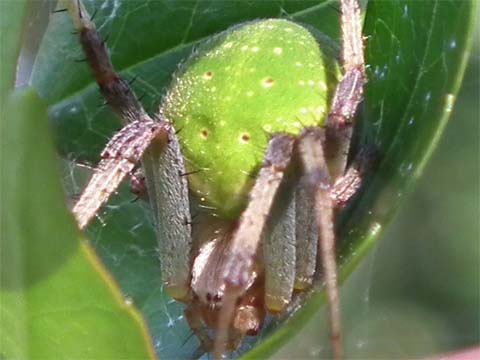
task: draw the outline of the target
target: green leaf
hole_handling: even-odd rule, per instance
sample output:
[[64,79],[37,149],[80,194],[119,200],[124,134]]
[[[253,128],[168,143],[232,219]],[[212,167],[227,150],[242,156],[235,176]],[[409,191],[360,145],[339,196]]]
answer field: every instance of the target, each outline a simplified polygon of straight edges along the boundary
[[23,25],[24,19],[27,11],[26,0],[19,0],[17,1],[4,1],[0,2],[0,90],[0,111],[4,109],[6,98],[9,90],[13,88],[15,81],[15,74],[18,56],[20,51]]
[[[368,179],[361,194],[340,218],[339,225],[342,280],[350,274],[386,226],[405,193],[421,172],[443,130],[460,83],[471,42],[475,3],[471,1],[416,1],[371,1],[366,11],[365,30],[369,81],[358,130],[360,142],[376,145],[380,154],[376,172]],[[221,1],[187,1],[125,2],[114,1],[97,4],[88,1],[87,6],[91,13],[97,8],[95,23],[102,34],[107,37],[114,63],[126,78],[138,77],[132,86],[138,95],[146,94],[142,101],[150,111],[155,111],[173,73],[198,42],[234,24],[251,19],[270,17],[286,17],[312,25],[338,41],[338,14],[333,1],[255,1],[243,2]],[[90,227],[88,235],[124,291],[144,314],[154,338],[157,352],[162,358],[187,357],[199,346],[182,317],[182,306],[170,300],[163,292],[160,279],[155,240],[148,212],[140,202],[134,203],[125,186],[100,216],[103,224],[97,223]],[[33,71],[32,82],[50,106],[50,118],[55,126],[60,152],[76,160],[93,163],[114,130],[120,127],[119,121],[109,110],[97,107],[102,103],[85,65],[73,61],[83,57],[76,39],[70,35],[71,27],[66,14],[55,14],[52,18]],[[323,295],[314,295],[293,317],[265,332],[261,342],[246,357],[263,358],[274,352],[307,321],[323,302]],[[74,175],[82,171],[68,161],[65,176],[74,193],[80,192],[82,184]]]
[[1,225],[2,231],[0,247],[1,252],[0,305],[0,358],[153,358],[154,351],[141,315],[122,295],[119,289],[86,241],[82,239],[72,218],[65,206],[65,200],[60,181],[54,149],[48,125],[46,108],[33,91],[29,90],[10,96],[6,109],[7,117],[2,118],[1,126],[2,142],[1,181],[2,209]]

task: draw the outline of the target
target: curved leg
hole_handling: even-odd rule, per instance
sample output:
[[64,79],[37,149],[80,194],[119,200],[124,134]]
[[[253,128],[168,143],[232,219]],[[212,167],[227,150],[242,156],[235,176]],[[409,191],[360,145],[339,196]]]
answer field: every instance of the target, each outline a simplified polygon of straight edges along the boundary
[[80,229],[85,228],[97,213],[100,208],[116,190],[122,181],[134,168],[136,164],[142,157],[147,148],[154,139],[163,144],[166,143],[167,135],[171,125],[165,122],[161,123],[148,120],[141,121],[135,121],[130,123],[116,134],[109,142],[101,155],[101,160],[87,186],[74,206],[72,211]]
[[361,149],[345,172],[343,176],[337,178],[330,191],[331,197],[334,203],[334,207],[337,209],[344,207],[352,197],[356,194],[363,182],[364,176],[367,171],[374,166],[376,156],[374,148],[367,148]]
[[97,167],[91,180],[72,210],[80,228],[84,228],[110,196],[118,187],[121,182],[133,169],[153,140],[165,144],[170,130],[170,124],[164,121],[155,121],[145,112],[128,85],[114,69],[105,43],[90,20],[90,16],[80,0],[61,0],[67,9],[74,25],[79,34],[81,44],[88,63],[101,92],[113,110],[120,115],[122,120],[127,126],[118,132],[109,142],[101,155],[101,160]]

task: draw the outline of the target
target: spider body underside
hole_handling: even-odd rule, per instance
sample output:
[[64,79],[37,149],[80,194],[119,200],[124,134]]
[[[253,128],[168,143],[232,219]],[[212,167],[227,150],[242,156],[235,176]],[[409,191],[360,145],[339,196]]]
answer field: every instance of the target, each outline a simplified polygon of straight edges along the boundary
[[[327,99],[326,92],[310,93],[328,101],[312,108],[313,112],[322,107],[323,119],[291,121],[308,124],[302,130],[281,132],[278,128],[271,132],[264,132],[263,158],[252,162],[240,182],[243,192],[234,192],[239,201],[226,211],[226,216],[201,209],[211,193],[214,207],[218,210],[223,202],[231,203],[232,176],[226,186],[209,185],[189,162],[186,167],[182,152],[190,151],[187,161],[196,156],[197,144],[213,135],[215,128],[206,128],[204,123],[193,132],[198,136],[194,146],[188,147],[191,137],[179,139],[169,118],[180,113],[182,104],[167,95],[167,103],[155,117],[147,115],[126,82],[114,70],[105,44],[79,0],[64,0],[77,30],[90,67],[103,95],[113,110],[118,113],[126,125],[107,145],[93,176],[73,210],[80,228],[84,228],[116,189],[124,177],[132,173],[137,163],[141,162],[158,236],[162,268],[162,279],[172,297],[187,303],[186,316],[190,326],[199,339],[205,351],[211,351],[219,358],[227,351],[235,350],[245,335],[254,335],[261,329],[266,312],[282,313],[291,301],[294,290],[305,290],[320,276],[317,267],[321,264],[330,312],[330,326],[334,358],[342,358],[339,303],[335,256],[334,211],[346,203],[360,186],[365,161],[361,157],[346,167],[355,111],[362,98],[365,77],[360,12],[357,0],[340,0],[342,35],[341,62],[344,75],[332,91],[331,99]],[[276,78],[268,76],[260,78],[260,90],[274,89]],[[241,146],[253,141],[254,127],[238,134]],[[192,191],[198,195],[192,199],[189,193],[189,173],[196,173],[193,182],[201,185]],[[219,72],[200,68],[204,82],[210,82]],[[297,25],[281,20],[266,20],[263,24],[279,24],[304,29]],[[279,46],[272,49],[273,56],[283,54],[284,48]],[[192,221],[192,208],[200,214]],[[321,78],[308,80],[322,82]],[[216,334],[212,339],[210,329]],[[299,97],[300,101],[309,95]]]

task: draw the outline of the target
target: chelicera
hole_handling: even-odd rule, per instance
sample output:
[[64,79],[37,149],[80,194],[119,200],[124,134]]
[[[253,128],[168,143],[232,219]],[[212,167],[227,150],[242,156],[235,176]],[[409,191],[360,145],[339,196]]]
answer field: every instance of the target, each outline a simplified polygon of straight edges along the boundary
[[322,276],[328,297],[332,343],[335,359],[342,356],[339,300],[336,270],[334,222],[335,210],[345,204],[359,187],[366,160],[360,155],[346,167],[355,112],[362,99],[363,87],[366,82],[360,12],[357,0],[340,0],[342,39],[340,62],[330,41],[313,30],[289,21],[277,19],[258,20],[229,29],[200,46],[175,77],[156,115],[147,114],[125,80],[114,70],[105,43],[79,0],[64,1],[78,32],[86,58],[101,92],[113,110],[118,113],[125,125],[108,143],[92,178],[72,210],[80,228],[85,228],[121,182],[140,163],[159,239],[163,281],[172,297],[187,304],[186,318],[205,350],[218,356],[237,348],[245,335],[254,335],[261,329],[266,312],[276,314],[284,312],[295,293],[310,287],[315,278]]

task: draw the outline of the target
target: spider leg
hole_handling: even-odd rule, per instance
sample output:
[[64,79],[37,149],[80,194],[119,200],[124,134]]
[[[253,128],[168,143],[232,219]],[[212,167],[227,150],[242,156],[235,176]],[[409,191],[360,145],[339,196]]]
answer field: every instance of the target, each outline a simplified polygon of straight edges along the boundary
[[101,160],[87,186],[80,198],[74,206],[72,211],[80,229],[83,229],[95,215],[99,209],[108,199],[112,193],[116,190],[123,179],[131,172],[135,165],[141,158],[147,148],[154,139],[158,139],[165,144],[166,140],[166,135],[170,127],[169,123],[154,122],[150,120],[138,120],[130,123],[116,134],[109,142],[101,155]]
[[[296,207],[296,255],[295,284],[294,288],[297,290],[304,290],[313,284],[316,272],[318,239],[318,228],[316,224],[315,215],[312,211],[315,207],[314,199],[301,181],[297,187],[295,195]],[[334,209],[338,210],[344,207],[358,191],[363,182],[365,173],[373,166],[375,156],[374,151],[370,148],[363,148],[355,157],[343,176],[339,177],[331,187],[329,193],[332,200]]]
[[302,182],[300,182],[297,187],[295,196],[296,204],[296,248],[297,254],[295,272],[295,289],[299,290],[303,290],[307,288],[311,285],[316,269],[318,241],[318,229],[315,220],[315,215],[312,210],[314,207],[314,202],[312,198]]
[[187,178],[180,175],[185,173],[184,159],[181,153],[180,145],[176,136],[174,128],[170,127],[168,134],[168,144],[154,139],[142,158],[142,163],[145,174],[146,185],[149,201],[153,211],[156,233],[159,246],[159,253],[161,266],[162,280],[171,296],[177,300],[186,301],[190,294],[190,287],[192,250],[191,221]]
[[219,318],[219,325],[214,347],[214,355],[217,359],[222,357],[228,337],[228,327],[231,321],[235,304],[238,298],[244,294],[251,275],[252,268],[273,203],[292,157],[295,139],[289,135],[279,134],[273,136],[269,142],[264,161],[258,175],[253,188],[250,193],[250,200],[239,221],[238,226],[232,238],[230,250],[225,255],[226,266],[223,275],[225,286],[225,292],[222,302],[222,307]]
[[[343,178],[337,179],[344,174],[353,130],[352,120],[359,105],[363,98],[363,89],[366,79],[363,49],[362,24],[359,4],[357,0],[340,0],[342,41],[342,58],[344,77],[337,86],[326,124],[326,139],[322,130],[317,128],[305,130],[300,139],[299,150],[304,166],[307,181],[312,189],[316,221],[319,237],[319,254],[322,264],[329,308],[329,317],[332,345],[334,358],[338,359],[342,358],[341,322],[340,305],[335,254],[334,213],[334,206],[343,202],[331,200],[335,194],[335,200],[346,199],[352,196],[360,184],[359,179],[360,172],[355,171],[355,167],[350,168]],[[332,178],[338,180],[332,190]]]
[[[270,216],[274,223],[269,225],[269,230],[263,241],[263,255],[265,274],[265,305],[270,313],[279,313],[283,312],[291,300],[294,285],[295,277],[296,247],[296,232],[295,215],[296,211],[295,206],[296,204],[294,196],[292,197],[287,205],[278,216],[271,214]],[[275,208],[284,208],[280,202],[278,198],[275,203]]]
[[198,305],[194,304],[190,304],[184,311],[185,317],[191,330],[192,330],[200,342],[202,351],[208,351],[213,348],[213,342],[208,333],[203,322],[201,314],[201,310],[199,309]]
[[[318,229],[316,225],[315,215],[312,211],[316,204],[301,181],[297,186],[289,207],[278,219],[270,233],[265,239],[263,247],[263,254],[265,265],[265,304],[271,313],[282,312],[284,308],[279,305],[290,302],[292,291],[291,277],[294,273],[294,283],[293,288],[297,290],[304,290],[312,285],[316,270],[318,239]],[[344,207],[357,192],[362,184],[365,172],[371,167],[374,158],[373,149],[364,147],[356,156],[344,174],[336,180],[329,192],[335,210]],[[292,267],[292,258],[295,263],[295,268]]]
[[303,131],[299,141],[299,152],[304,168],[304,179],[313,196],[314,206],[313,208],[319,235],[318,244],[319,247],[318,252],[323,269],[323,276],[326,288],[327,297],[329,308],[329,319],[334,359],[342,359],[341,320],[339,294],[335,253],[334,212],[334,205],[330,195],[331,185],[331,180],[323,147],[324,137],[324,130],[320,128],[308,128]]
[[360,8],[357,0],[340,0],[342,43],[342,51],[341,55],[342,59],[344,74],[343,78],[337,86],[329,114],[327,119],[326,142],[325,152],[328,159],[331,175],[333,180],[342,175],[345,170],[353,129],[353,124],[352,120],[359,105],[363,98],[363,89],[366,82],[365,65],[363,50],[362,24]]
[[111,106],[121,117],[124,123],[128,125],[117,133],[109,142],[101,155],[101,160],[93,176],[79,200],[73,208],[74,215],[81,229],[85,227],[94,216],[101,206],[117,188],[126,175],[130,173],[141,158],[151,142],[156,139],[165,144],[171,125],[164,121],[156,122],[145,112],[126,82],[114,69],[105,43],[90,20],[90,16],[80,0],[61,0],[67,9],[74,25],[79,34],[81,44],[89,65],[101,92]]
[[112,64],[106,43],[97,31],[94,23],[90,20],[90,16],[80,0],[62,0],[62,2],[67,9],[74,25],[79,34],[81,44],[88,64],[103,96],[114,111],[119,114],[124,123],[140,120],[148,117],[142,106],[135,96],[127,81],[122,78],[115,70]]
[[374,149],[366,147],[360,150],[351,163],[343,176],[337,178],[330,191],[330,195],[334,203],[334,207],[337,209],[344,207],[357,192],[363,183],[365,173],[370,170],[371,167],[374,166],[376,154]]
[[148,194],[146,186],[146,181],[143,168],[135,167],[130,174],[130,192],[137,197],[132,201],[136,201],[139,199],[144,200],[142,201],[148,202]]

